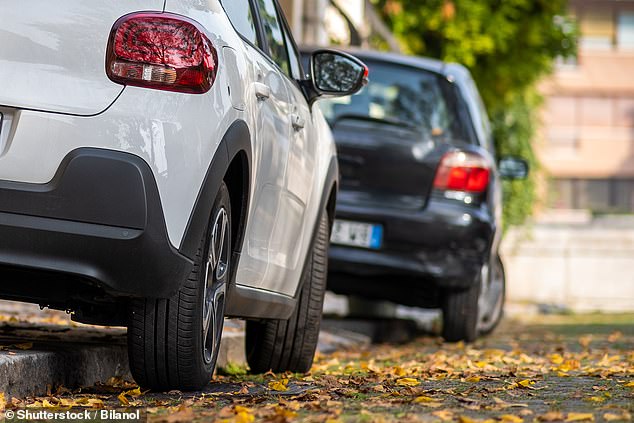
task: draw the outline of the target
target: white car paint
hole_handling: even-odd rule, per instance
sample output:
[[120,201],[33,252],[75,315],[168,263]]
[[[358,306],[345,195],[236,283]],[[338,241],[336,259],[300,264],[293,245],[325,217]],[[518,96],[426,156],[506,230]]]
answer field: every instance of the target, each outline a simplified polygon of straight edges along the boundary
[[[296,290],[317,217],[329,164],[336,153],[330,130],[317,107],[309,109],[301,93],[273,62],[237,36],[218,0],[167,0],[165,10],[194,19],[205,28],[220,57],[218,74],[211,90],[201,96],[117,85],[108,79],[104,69],[106,44],[112,24],[121,16],[134,11],[162,10],[163,0],[147,0],[96,3],[80,0],[67,0],[52,3],[45,0],[18,3],[0,0],[0,16],[4,17],[0,35],[0,109],[11,130],[3,129],[0,137],[0,180],[39,183],[50,182],[67,153],[81,147],[93,147],[127,152],[137,155],[148,163],[156,179],[170,240],[175,248],[179,247],[202,182],[222,137],[233,122],[244,119],[251,131],[253,148],[248,223],[236,280],[239,284],[292,296]],[[305,118],[305,128],[296,131],[291,124],[291,116],[299,113]],[[270,98],[262,100],[257,97],[263,83],[271,89]]]

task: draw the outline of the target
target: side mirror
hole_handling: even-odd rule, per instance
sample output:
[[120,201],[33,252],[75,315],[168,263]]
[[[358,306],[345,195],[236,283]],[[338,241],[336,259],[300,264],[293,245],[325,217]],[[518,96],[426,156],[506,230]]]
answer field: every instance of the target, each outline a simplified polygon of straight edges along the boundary
[[507,179],[525,179],[528,175],[529,171],[529,167],[527,161],[521,158],[512,156],[505,156],[500,159],[498,165],[498,169],[501,177]]
[[368,69],[366,65],[355,57],[338,51],[322,49],[314,52],[311,57],[311,71],[313,90],[312,101],[321,96],[344,96],[351,95],[359,91],[368,81]]

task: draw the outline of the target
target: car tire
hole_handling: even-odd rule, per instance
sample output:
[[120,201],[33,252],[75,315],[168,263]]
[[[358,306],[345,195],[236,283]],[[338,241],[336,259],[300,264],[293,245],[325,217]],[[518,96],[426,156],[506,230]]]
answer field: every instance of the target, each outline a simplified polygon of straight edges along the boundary
[[489,276],[491,281],[489,289],[494,288],[497,292],[494,291],[493,305],[485,314],[481,313],[479,324],[479,335],[487,335],[493,332],[502,319],[504,313],[504,309],[506,285],[505,272],[503,264],[499,255],[497,253],[491,264],[491,268],[489,272]]
[[157,390],[199,390],[210,382],[217,358],[223,327],[227,284],[231,273],[231,209],[229,191],[223,182],[213,204],[210,223],[196,255],[191,273],[174,296],[168,299],[135,299],[130,303],[128,331],[128,349],[131,374],[141,387]]
[[478,304],[480,289],[480,276],[478,276],[478,280],[467,289],[463,290],[449,291],[445,292],[442,304],[442,337],[449,342],[456,342],[461,341],[468,342],[472,342],[477,338],[478,332]]
[[288,320],[276,320],[248,321],[246,328],[246,346],[247,360],[252,373],[263,373],[270,370],[276,372],[290,371],[296,373],[307,373],[311,368],[318,340],[327,278],[327,267],[329,236],[329,227],[326,213],[322,213],[302,276],[302,286],[294,312]]

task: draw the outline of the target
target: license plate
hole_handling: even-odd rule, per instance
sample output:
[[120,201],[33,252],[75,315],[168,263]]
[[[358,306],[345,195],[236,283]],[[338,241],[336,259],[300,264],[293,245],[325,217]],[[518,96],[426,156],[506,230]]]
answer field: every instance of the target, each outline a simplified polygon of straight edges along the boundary
[[382,241],[383,229],[381,225],[360,222],[341,220],[335,220],[331,237],[332,244],[338,244],[373,249],[377,249],[381,247]]

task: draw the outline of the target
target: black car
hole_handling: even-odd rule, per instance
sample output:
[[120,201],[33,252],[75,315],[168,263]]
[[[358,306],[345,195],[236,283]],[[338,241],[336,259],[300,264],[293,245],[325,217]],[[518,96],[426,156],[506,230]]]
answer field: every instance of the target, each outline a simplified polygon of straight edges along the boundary
[[331,126],[337,144],[341,181],[331,242],[328,287],[337,293],[387,300],[410,306],[443,308],[443,336],[447,341],[471,340],[494,329],[502,315],[505,291],[504,269],[498,253],[501,231],[501,177],[524,178],[528,170],[525,160],[507,156],[497,164],[486,111],[470,74],[463,66],[422,58],[366,51],[353,51],[369,68],[369,84],[355,96],[327,100],[319,105]]

